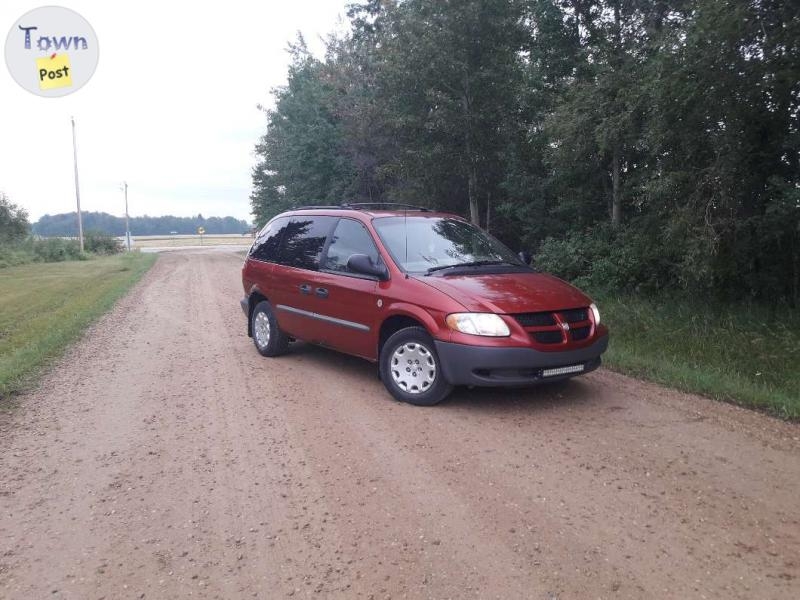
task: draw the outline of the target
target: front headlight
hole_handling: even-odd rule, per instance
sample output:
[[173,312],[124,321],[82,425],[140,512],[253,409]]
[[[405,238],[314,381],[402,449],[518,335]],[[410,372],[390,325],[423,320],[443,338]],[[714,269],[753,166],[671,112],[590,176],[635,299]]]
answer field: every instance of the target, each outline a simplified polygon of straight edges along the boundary
[[509,328],[502,318],[495,314],[489,313],[454,313],[447,316],[446,320],[448,327],[456,331],[467,334],[485,336],[502,337],[510,335]]
[[600,323],[600,315],[599,310],[595,303],[591,303],[590,308],[594,317],[595,325],[599,325]]

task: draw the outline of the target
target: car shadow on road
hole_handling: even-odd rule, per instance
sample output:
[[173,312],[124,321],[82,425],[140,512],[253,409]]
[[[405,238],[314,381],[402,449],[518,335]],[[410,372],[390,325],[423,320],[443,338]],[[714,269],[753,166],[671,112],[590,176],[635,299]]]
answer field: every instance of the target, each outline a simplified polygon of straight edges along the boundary
[[361,358],[343,353],[321,346],[299,341],[291,344],[289,352],[281,360],[292,360],[298,363],[309,362],[324,370],[336,370],[338,374],[369,378],[378,382],[377,371],[377,365]]
[[457,387],[442,405],[451,408],[465,408],[471,411],[490,412],[525,413],[570,408],[583,408],[593,404],[598,398],[597,391],[583,379],[570,379],[555,382],[523,387],[505,388]]
[[[455,388],[452,393],[440,406],[444,408],[463,408],[471,411],[500,412],[525,412],[584,407],[590,405],[599,400],[598,390],[582,377],[525,387],[507,388],[469,388],[461,386]],[[312,344],[300,342],[292,344],[290,352],[285,358],[299,362],[309,362],[322,372],[335,371],[338,376],[352,377],[362,383],[371,382],[385,395],[387,401],[393,401],[388,392],[384,390],[377,375],[377,366],[365,360]]]

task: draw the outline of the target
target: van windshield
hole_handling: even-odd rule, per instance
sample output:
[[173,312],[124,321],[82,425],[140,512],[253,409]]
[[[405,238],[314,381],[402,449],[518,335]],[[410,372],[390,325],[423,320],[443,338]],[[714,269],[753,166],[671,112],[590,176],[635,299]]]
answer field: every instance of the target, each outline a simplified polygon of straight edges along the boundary
[[526,268],[524,264],[504,245],[478,228],[464,221],[452,218],[416,216],[405,217],[381,217],[373,220],[373,224],[384,245],[390,253],[397,265],[407,272],[420,273],[430,273],[452,269],[501,265]]

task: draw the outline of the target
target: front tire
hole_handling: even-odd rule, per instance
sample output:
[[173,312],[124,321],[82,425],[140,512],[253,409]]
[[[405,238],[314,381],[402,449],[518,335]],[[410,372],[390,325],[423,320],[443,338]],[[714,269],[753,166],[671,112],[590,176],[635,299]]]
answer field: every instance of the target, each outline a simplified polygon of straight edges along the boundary
[[253,340],[257,350],[262,356],[273,357],[283,354],[288,350],[289,337],[280,329],[270,304],[268,301],[261,301],[254,308],[251,315],[251,328]]
[[383,345],[380,356],[380,374],[385,387],[397,400],[420,406],[431,406],[437,404],[446,398],[452,390],[452,385],[445,379],[433,340],[423,327],[407,327],[393,334]]

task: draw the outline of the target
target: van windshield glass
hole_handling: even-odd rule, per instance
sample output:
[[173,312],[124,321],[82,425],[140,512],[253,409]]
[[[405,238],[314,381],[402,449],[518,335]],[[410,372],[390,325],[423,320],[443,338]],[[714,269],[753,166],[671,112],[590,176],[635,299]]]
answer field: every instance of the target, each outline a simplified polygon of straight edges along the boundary
[[426,273],[458,267],[470,268],[491,265],[508,265],[516,267],[524,267],[523,263],[504,245],[478,228],[466,222],[457,219],[437,217],[408,216],[410,217],[383,217],[374,219],[373,224],[383,243],[397,264],[407,272]]

